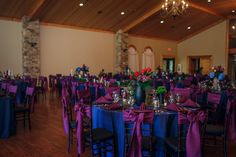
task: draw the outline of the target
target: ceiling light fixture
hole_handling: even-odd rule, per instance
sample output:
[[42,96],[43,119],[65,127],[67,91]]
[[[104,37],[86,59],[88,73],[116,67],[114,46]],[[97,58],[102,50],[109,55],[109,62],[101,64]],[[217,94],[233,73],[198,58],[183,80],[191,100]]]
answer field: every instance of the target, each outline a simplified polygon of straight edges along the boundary
[[166,16],[171,16],[175,18],[177,16],[181,15],[185,12],[189,5],[185,0],[164,0],[166,1],[162,4],[162,8],[166,14]]
[[162,24],[165,22],[163,20],[159,22]]
[[123,11],[122,10],[121,15],[124,15],[126,13]]
[[208,3],[211,3],[211,0],[208,0]]
[[79,6],[82,7],[84,5],[81,1],[81,3],[79,3]]
[[232,29],[235,30],[236,28],[233,24]]
[[232,10],[232,13],[235,13],[235,10]]
[[191,28],[191,26],[188,26],[187,29],[190,30]]

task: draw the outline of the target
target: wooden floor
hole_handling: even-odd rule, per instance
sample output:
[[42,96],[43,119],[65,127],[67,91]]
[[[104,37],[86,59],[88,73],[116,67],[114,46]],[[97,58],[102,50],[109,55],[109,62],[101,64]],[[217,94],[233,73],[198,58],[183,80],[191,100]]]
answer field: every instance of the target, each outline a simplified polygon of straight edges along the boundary
[[[76,150],[75,143],[72,149],[70,154],[67,153],[67,145],[66,137],[64,133],[61,116],[62,112],[61,111],[61,105],[60,101],[56,96],[52,96],[49,92],[46,99],[41,98],[35,106],[35,111],[32,115],[32,129],[30,132],[28,128],[29,127],[23,128],[23,124],[19,123],[17,127],[17,135],[12,136],[8,139],[0,139],[0,157],[76,157]],[[236,157],[236,145],[230,144],[228,157]],[[221,152],[215,150],[219,149],[215,149],[214,151],[208,151],[205,157],[218,157]],[[89,156],[89,150],[82,157]]]

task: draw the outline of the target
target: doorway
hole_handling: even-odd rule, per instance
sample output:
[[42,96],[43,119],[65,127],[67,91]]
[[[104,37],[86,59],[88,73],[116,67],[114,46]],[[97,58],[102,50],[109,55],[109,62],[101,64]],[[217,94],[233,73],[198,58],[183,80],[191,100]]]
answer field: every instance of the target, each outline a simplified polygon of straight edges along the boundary
[[175,71],[175,58],[163,58],[163,70],[166,71],[171,72],[169,73],[174,73]]
[[236,54],[230,54],[228,60],[228,75],[231,80],[235,80],[236,78]]
[[189,64],[189,73],[191,74],[201,72],[203,74],[208,74],[210,72],[212,65],[212,63],[211,56],[188,56]]

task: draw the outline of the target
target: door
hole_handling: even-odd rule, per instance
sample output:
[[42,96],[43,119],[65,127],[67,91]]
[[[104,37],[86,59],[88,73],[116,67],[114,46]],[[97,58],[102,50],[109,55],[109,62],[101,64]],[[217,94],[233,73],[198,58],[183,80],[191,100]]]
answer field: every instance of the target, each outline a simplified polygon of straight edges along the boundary
[[209,73],[211,69],[212,64],[211,57],[212,56],[191,56],[187,57],[189,58],[189,73],[191,74],[195,73],[199,73],[199,72],[203,74],[204,75]]
[[164,58],[163,61],[163,70],[165,71],[169,71],[167,72],[173,73],[175,68],[175,59],[173,58]]
[[211,70],[212,65],[211,64],[211,57],[201,57],[200,60],[200,67],[202,67],[202,74],[209,74],[209,73]]

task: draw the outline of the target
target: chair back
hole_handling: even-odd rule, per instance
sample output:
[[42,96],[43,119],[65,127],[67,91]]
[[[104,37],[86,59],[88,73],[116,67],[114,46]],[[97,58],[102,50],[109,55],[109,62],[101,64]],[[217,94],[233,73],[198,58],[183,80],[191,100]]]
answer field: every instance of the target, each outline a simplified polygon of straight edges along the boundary
[[202,129],[204,125],[206,120],[206,112],[204,111],[198,110],[200,111],[193,111],[189,110],[191,111],[179,111],[178,114],[178,156],[183,156],[183,152],[185,155],[185,149],[186,151],[186,156],[191,156],[195,157],[197,156],[201,156],[202,150],[201,143],[201,139],[203,131],[203,129]]
[[26,99],[25,98],[26,102],[24,105],[26,105],[24,106],[30,109],[31,112],[34,101],[34,88],[32,87],[27,87],[26,90],[26,95],[25,93]]
[[84,89],[86,90],[77,90],[77,101],[79,102],[83,101],[82,102],[86,104],[91,104],[91,100],[90,93],[89,89]]
[[[154,115],[154,111],[152,110],[124,110],[123,113],[124,120],[125,134],[125,144],[126,156],[143,156],[143,150],[142,152],[143,147],[141,146],[145,143],[146,144],[148,148],[150,148],[149,153],[151,153],[152,147],[153,126]],[[142,140],[145,136],[146,140],[148,137],[148,143],[144,142]]]
[[218,108],[216,107],[220,104],[221,96],[222,95],[208,92],[207,95],[207,101],[208,105],[211,104],[209,105],[213,105],[214,108]]
[[186,98],[190,98],[191,94],[191,90],[192,92],[191,88],[173,88],[175,89],[171,92],[174,94],[180,94],[180,95],[185,97]]
[[1,90],[6,90],[7,84],[6,82],[2,82],[1,86]]
[[71,118],[72,120],[72,116],[70,116],[69,101],[69,93],[68,95],[67,90],[68,89],[64,88],[62,90],[62,100],[61,98],[62,106],[62,115],[64,130],[67,136],[69,132],[69,122]]
[[10,85],[8,89],[8,93],[15,94],[17,93],[17,85]]

